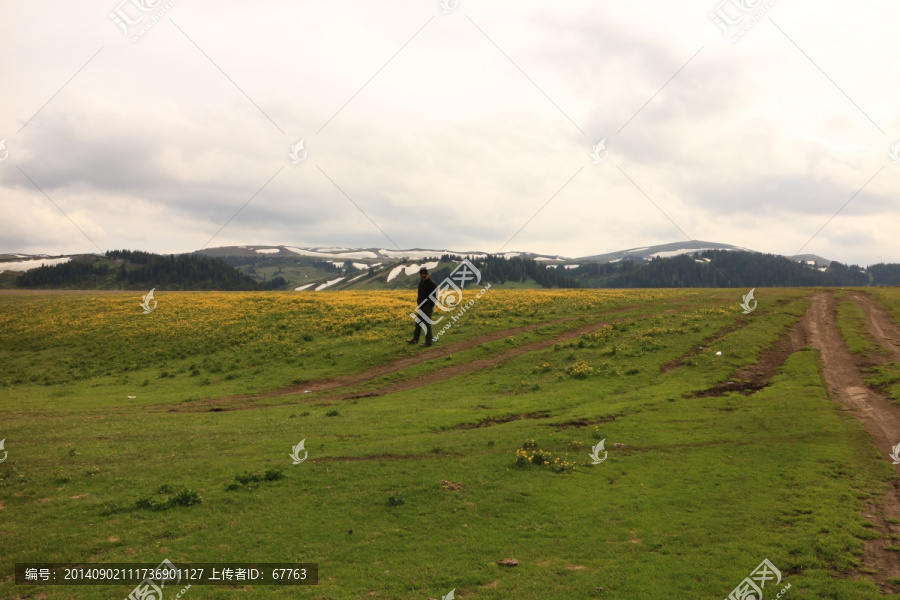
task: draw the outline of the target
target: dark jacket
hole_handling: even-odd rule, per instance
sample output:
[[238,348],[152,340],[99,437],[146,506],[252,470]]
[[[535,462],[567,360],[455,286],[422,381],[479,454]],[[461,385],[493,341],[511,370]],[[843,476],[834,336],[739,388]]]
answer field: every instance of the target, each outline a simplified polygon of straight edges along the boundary
[[418,291],[417,304],[425,308],[434,307],[434,302],[428,296],[439,286],[429,277],[424,280],[420,280],[418,287]]

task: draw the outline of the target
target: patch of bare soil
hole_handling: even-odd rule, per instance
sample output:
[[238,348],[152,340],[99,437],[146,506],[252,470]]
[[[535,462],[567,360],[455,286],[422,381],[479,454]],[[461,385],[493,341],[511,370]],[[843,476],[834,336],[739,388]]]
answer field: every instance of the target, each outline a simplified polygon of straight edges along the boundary
[[548,427],[552,427],[559,430],[564,430],[570,428],[580,428],[595,425],[605,424],[616,420],[619,415],[609,415],[591,420],[586,418],[567,421],[559,423],[550,423],[544,424]]
[[411,454],[407,455],[381,454],[376,455],[356,456],[330,456],[318,457],[310,462],[330,462],[335,461],[346,462],[369,461],[415,460],[420,460],[432,458],[439,458],[439,456],[434,454],[428,455],[415,455]]
[[784,364],[788,357],[808,344],[808,321],[811,317],[809,310],[803,318],[781,336],[772,347],[762,352],[757,363],[739,369],[731,381],[718,384],[706,390],[687,396],[691,398],[720,396],[728,392],[736,391],[744,395],[750,395],[768,386],[776,373]]
[[475,423],[464,423],[453,426],[447,429],[471,429],[491,426],[510,422],[518,420],[529,419],[540,419],[549,418],[548,411],[543,410],[530,413],[523,413],[499,416],[483,419]]
[[[900,408],[864,385],[863,378],[846,348],[837,328],[835,314],[837,302],[831,294],[823,292],[815,295],[810,308],[811,318],[808,322],[810,342],[821,354],[824,370],[824,375],[830,396],[856,415],[873,438],[876,446],[888,457],[893,444],[900,443]],[[897,553],[885,548],[898,543],[889,538],[900,530],[896,523],[887,523],[888,519],[900,519],[900,487],[895,479],[893,488],[871,510],[866,512],[866,516],[877,525],[882,538],[865,542],[864,566],[874,571],[872,578],[883,593],[900,591],[900,586],[891,585],[889,579],[900,577],[900,558]],[[891,335],[887,322],[881,321],[878,325],[886,335]],[[873,302],[866,314],[878,314],[877,307]],[[900,475],[900,464],[895,469]]]

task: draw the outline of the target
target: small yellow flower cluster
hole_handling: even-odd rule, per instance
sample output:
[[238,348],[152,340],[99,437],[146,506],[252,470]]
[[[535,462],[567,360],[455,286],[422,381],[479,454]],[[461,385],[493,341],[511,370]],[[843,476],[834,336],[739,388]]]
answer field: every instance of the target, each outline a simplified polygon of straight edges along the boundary
[[551,469],[555,472],[560,473],[564,472],[568,470],[574,470],[576,466],[576,463],[565,458],[556,457],[551,465]]
[[549,459],[552,453],[540,449],[536,449],[530,453],[524,449],[516,449],[516,465],[523,466],[530,464],[540,465],[550,463]]
[[566,373],[571,376],[578,379],[584,379],[593,374],[594,369],[585,362],[583,361],[579,361],[574,364],[566,367]]

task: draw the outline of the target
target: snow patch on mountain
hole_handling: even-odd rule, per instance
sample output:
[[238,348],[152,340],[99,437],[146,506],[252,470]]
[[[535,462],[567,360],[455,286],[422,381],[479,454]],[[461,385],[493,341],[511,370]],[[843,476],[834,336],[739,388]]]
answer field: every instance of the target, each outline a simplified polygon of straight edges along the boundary
[[394,268],[388,275],[386,281],[389,282],[396,278],[400,273],[401,271],[405,271],[405,275],[409,276],[418,273],[418,272],[422,266],[430,270],[436,268],[440,262],[435,261],[422,264],[423,265],[415,264],[407,266],[401,265]]
[[323,258],[337,258],[354,259],[375,258],[379,257],[376,254],[370,251],[358,251],[335,253],[320,252],[285,246],[284,248],[287,250],[303,256]]
[[56,258],[35,259],[19,261],[5,262],[0,262],[0,272],[9,271],[24,272],[36,268],[44,266],[52,266],[69,262],[71,257]]

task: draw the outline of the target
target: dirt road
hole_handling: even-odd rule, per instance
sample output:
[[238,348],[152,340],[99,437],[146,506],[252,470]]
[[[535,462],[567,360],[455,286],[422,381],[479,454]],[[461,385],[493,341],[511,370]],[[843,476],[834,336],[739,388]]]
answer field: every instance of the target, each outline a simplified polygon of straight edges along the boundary
[[[825,378],[831,397],[853,412],[872,436],[875,444],[886,459],[893,445],[900,444],[900,407],[891,403],[881,395],[866,387],[862,375],[840,337],[836,322],[837,302],[831,294],[824,292],[814,295],[811,306],[805,318],[811,344],[821,353]],[[875,503],[867,504],[864,515],[867,520],[876,524],[882,538],[865,542],[865,566],[874,571],[872,578],[883,593],[896,592],[900,587],[891,584],[890,579],[900,577],[900,558],[896,552],[886,549],[896,544],[890,537],[900,535],[900,487],[895,479],[893,488]],[[866,294],[855,294],[848,297],[866,312],[868,330],[876,341],[895,356],[900,356],[896,342],[900,337],[897,326],[882,308]],[[900,475],[900,464],[894,467]]]

